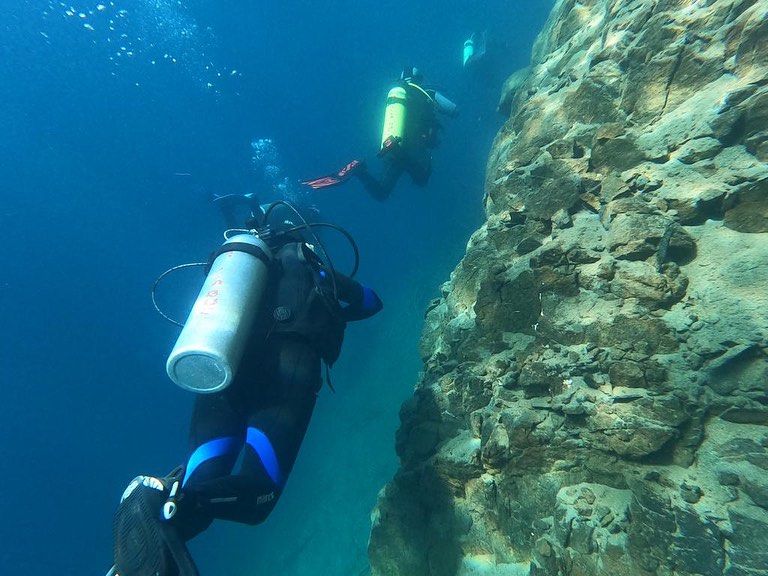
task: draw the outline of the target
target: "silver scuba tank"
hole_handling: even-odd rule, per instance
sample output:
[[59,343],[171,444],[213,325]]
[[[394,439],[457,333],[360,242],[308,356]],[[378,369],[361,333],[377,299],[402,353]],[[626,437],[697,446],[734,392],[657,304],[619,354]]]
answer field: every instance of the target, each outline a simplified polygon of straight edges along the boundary
[[169,357],[166,366],[169,377],[182,388],[199,393],[214,393],[222,390],[230,384],[235,375],[267,285],[270,262],[273,256],[267,244],[256,236],[249,234],[239,234],[227,240],[214,260],[205,282]]
[[450,117],[454,117],[458,115],[458,106],[444,95],[440,92],[436,91],[434,95],[434,100],[437,105],[440,112]]

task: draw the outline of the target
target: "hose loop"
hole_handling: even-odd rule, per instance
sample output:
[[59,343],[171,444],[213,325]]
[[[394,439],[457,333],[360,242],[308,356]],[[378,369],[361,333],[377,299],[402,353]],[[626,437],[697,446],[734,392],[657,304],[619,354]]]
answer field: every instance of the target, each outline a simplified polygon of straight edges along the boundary
[[156,301],[156,293],[159,283],[168,275],[179,270],[194,267],[203,267],[209,264],[206,262],[197,262],[195,263],[190,263],[178,265],[171,268],[162,273],[156,280],[152,286],[151,293],[152,302],[155,309],[163,318],[175,325],[183,328],[184,324],[171,318],[162,311]]
[[223,235],[226,241],[230,240],[233,235],[241,234],[245,234],[258,235],[258,230],[254,229],[235,228],[224,231]]

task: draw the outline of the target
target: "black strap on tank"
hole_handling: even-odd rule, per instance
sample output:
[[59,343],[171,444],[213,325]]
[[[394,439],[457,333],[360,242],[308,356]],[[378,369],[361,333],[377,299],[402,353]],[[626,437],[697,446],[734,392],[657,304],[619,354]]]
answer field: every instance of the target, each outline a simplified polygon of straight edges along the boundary
[[243,242],[233,242],[224,244],[211,254],[206,270],[206,274],[208,273],[217,257],[228,252],[243,252],[251,255],[262,261],[266,266],[270,266],[272,260],[261,248],[252,244]]

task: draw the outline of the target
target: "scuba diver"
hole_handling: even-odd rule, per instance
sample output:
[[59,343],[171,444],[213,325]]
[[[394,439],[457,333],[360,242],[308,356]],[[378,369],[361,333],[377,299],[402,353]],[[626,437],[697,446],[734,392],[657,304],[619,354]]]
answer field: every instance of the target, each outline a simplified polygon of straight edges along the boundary
[[262,210],[259,198],[253,193],[246,193],[244,194],[226,194],[222,195],[212,194],[211,200],[219,209],[224,219],[227,228],[232,229],[237,228],[239,224],[255,217]]
[[497,110],[504,115],[508,116],[504,109],[508,106],[504,101],[498,102],[498,91],[503,86],[509,75],[508,69],[509,63],[514,61],[515,57],[506,41],[498,40],[504,35],[493,35],[484,30],[480,32],[473,32],[463,45],[462,56],[462,63],[465,74],[465,89],[473,94],[474,110],[470,110],[471,114],[477,113],[480,119],[497,103]]
[[423,84],[424,77],[415,66],[404,69],[398,82],[388,93],[380,149],[378,153],[384,165],[380,176],[373,175],[362,160],[354,160],[333,174],[302,183],[316,190],[341,184],[353,176],[359,179],[368,193],[378,201],[386,201],[403,172],[407,172],[418,187],[426,187],[432,171],[431,150],[439,146],[438,134],[442,126],[438,119],[438,113],[454,118],[458,113],[458,107],[440,92]]
[[[346,231],[330,223],[308,223],[288,202],[278,201],[255,214],[242,229],[227,231],[225,243],[211,257],[206,281],[167,362],[168,375],[181,387],[198,392],[191,419],[189,452],[185,464],[164,477],[138,476],[126,488],[114,517],[114,566],[107,576],[195,576],[199,573],[186,547],[186,542],[206,529],[216,519],[254,525],[263,522],[274,508],[286,484],[310,420],[322,382],[321,365],[331,366],[340,354],[346,323],[371,317],[384,307],[376,292],[353,279],[360,259],[355,243]],[[355,266],[349,276],[336,271],[315,229],[322,227],[336,229],[346,236],[355,252]],[[270,225],[279,206],[289,209],[302,224],[286,222]],[[240,469],[232,472],[239,459]]]
[[473,32],[469,38],[464,42],[463,51],[463,67],[470,70],[479,67],[485,59],[487,51],[487,31],[481,33]]

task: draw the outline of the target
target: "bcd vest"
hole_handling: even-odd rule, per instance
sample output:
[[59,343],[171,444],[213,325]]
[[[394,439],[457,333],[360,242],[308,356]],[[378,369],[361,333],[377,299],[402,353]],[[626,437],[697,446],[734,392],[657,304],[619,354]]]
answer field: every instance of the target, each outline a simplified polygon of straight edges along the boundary
[[266,327],[269,333],[297,334],[306,339],[321,355],[328,365],[333,364],[339,356],[346,324],[339,316],[340,305],[334,297],[330,276],[319,257],[304,242],[291,242],[278,249],[275,256],[261,324]]

